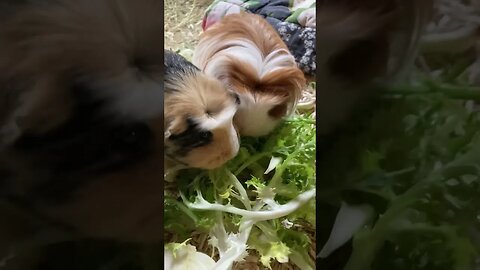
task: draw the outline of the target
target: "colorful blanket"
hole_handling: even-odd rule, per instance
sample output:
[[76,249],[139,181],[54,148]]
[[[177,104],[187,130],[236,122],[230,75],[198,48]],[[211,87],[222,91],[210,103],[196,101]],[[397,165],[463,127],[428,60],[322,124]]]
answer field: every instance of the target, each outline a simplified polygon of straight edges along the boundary
[[316,17],[315,0],[215,0],[207,10],[202,23],[202,27],[204,31],[209,27],[219,21],[225,16],[242,11],[251,12],[263,16],[277,31],[295,58],[300,68],[308,75],[314,75],[316,70],[315,59],[316,53],[315,48],[316,32],[315,25]]

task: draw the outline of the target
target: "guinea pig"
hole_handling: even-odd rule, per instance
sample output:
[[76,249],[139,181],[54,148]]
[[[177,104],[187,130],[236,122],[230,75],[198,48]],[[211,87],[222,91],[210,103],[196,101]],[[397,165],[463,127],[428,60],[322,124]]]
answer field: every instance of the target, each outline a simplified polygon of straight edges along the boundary
[[269,134],[283,118],[293,112],[297,103],[306,84],[306,80],[303,73],[298,67],[293,57],[277,32],[265,19],[258,15],[243,12],[228,15],[202,33],[198,45],[195,49],[192,62],[208,75],[215,77],[221,81],[240,96],[241,103],[235,116],[234,123],[238,127],[240,135],[247,136],[263,136]]
[[[163,239],[163,166],[164,162],[163,79],[163,41],[162,2],[157,0],[33,0],[24,2],[21,7],[2,19],[0,29],[0,202],[15,206],[22,214],[34,216],[37,222],[31,229],[33,234],[42,224],[84,237],[140,242],[155,242]],[[0,218],[0,229],[13,227],[14,220]],[[0,207],[0,216],[4,216],[4,208]],[[9,243],[0,241],[3,246]]]
[[165,50],[165,75],[164,79],[165,93],[164,123],[165,133],[165,151],[167,158],[176,163],[189,167],[205,169],[213,169],[219,167],[234,157],[239,152],[239,138],[236,128],[233,124],[233,119],[241,100],[236,93],[228,90],[220,81],[206,75],[190,62],[178,54]]

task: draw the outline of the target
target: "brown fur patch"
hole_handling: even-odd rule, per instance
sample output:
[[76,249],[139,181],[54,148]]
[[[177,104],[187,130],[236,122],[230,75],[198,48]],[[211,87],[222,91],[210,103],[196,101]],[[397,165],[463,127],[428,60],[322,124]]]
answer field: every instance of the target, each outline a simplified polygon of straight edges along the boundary
[[[22,89],[22,94],[26,95],[26,100],[0,100],[0,107],[13,107],[22,109],[24,128],[36,129],[40,127],[47,129],[63,121],[68,114],[70,99],[66,92],[66,88],[70,87],[72,77],[79,75],[86,75],[97,79],[114,77],[132,67],[137,59],[147,59],[151,65],[161,67],[162,61],[162,53],[161,48],[163,27],[160,16],[160,1],[152,0],[131,1],[125,0],[81,1],[75,0],[64,0],[59,2],[30,4],[0,25],[0,45],[2,52],[0,59],[0,82],[14,83],[21,78],[28,78],[32,81],[33,87]],[[17,89],[10,89],[0,84],[0,91],[20,91]],[[3,112],[11,117],[16,117],[15,111]],[[9,118],[4,116],[4,123]],[[161,75],[159,70],[157,76]]]
[[[154,80],[161,82],[163,59],[163,30],[161,2],[157,0],[63,0],[59,1],[36,1],[37,3],[24,6],[17,12],[3,21],[0,28],[0,124],[2,128],[16,126],[22,131],[44,132],[49,131],[70,119],[75,98],[72,92],[72,80],[77,76],[86,76],[87,80],[99,82],[105,79],[111,79],[130,69],[140,69]],[[162,238],[162,193],[163,133],[163,118],[153,120],[149,123],[155,132],[154,152],[147,160],[125,169],[106,174],[86,177],[85,182],[75,189],[67,204],[53,205],[35,205],[39,211],[46,214],[53,219],[75,227],[83,234],[95,237],[134,241],[156,241]],[[39,166],[33,163],[39,158],[7,148],[0,150],[0,162],[16,173],[12,191],[21,196],[45,178],[44,167],[40,172],[33,169]],[[0,228],[5,228],[4,222],[3,218],[0,222]],[[83,153],[69,153],[73,156]],[[94,91],[103,91],[100,87]]]
[[180,90],[170,93],[165,94],[164,110],[165,122],[165,129],[171,129],[172,133],[180,133],[186,130],[186,122],[184,121],[187,116],[197,119],[205,119],[209,114],[215,114],[230,106],[235,106],[233,97],[219,81],[208,77],[199,71],[195,76],[189,76],[182,78],[178,78],[176,87]]
[[[303,72],[294,63],[290,66],[279,67],[280,69],[270,72],[261,77],[257,74],[257,67],[253,67],[248,63],[239,58],[231,56],[222,65],[225,69],[219,79],[236,91],[240,93],[251,93],[260,105],[261,100],[258,96],[263,96],[263,100],[268,101],[271,96],[277,99],[282,99],[281,103],[291,111],[301,96],[301,92],[305,86],[306,82]],[[274,28],[264,19],[260,16],[243,12],[239,14],[232,14],[227,16],[204,32],[201,36],[198,52],[200,60],[204,58],[205,62],[199,63],[199,66],[204,67],[215,58],[216,54],[228,48],[227,45],[216,48],[204,48],[202,43],[214,40],[221,44],[229,41],[241,39],[248,40],[254,43],[264,57],[276,50],[281,49],[287,50],[279,53],[279,55],[289,54],[288,49]],[[286,116],[287,111],[279,110],[271,116],[280,117]]]
[[191,150],[185,161],[189,164],[198,168],[213,169],[217,168],[224,164],[231,159],[237,154],[237,149],[233,149],[231,145],[231,134],[229,134],[228,129],[220,128],[212,131],[215,142],[211,144]]
[[[223,113],[227,108],[236,109],[235,100],[233,96],[220,81],[209,77],[199,71],[198,74],[185,76],[176,80],[175,91],[166,93],[165,98],[165,130],[170,134],[179,134],[187,130],[187,119],[190,118],[199,123],[218,116]],[[180,161],[185,163],[192,167],[207,169],[213,169],[222,165],[234,157],[238,150],[238,146],[232,145],[232,140],[236,140],[230,132],[230,128],[233,128],[233,122],[224,126],[220,126],[209,130],[213,135],[213,139],[211,143],[207,145],[195,148],[190,150],[186,157],[177,157]],[[165,137],[165,146],[177,147],[170,144],[168,137]]]
[[[287,49],[287,47],[273,27],[266,21],[261,16],[244,12],[237,14],[231,14],[225,17],[219,22],[212,26],[206,31],[202,33],[200,39],[221,38],[225,40],[231,40],[239,38],[244,38],[255,43],[264,55],[266,55],[276,49]],[[226,49],[226,47],[222,47],[215,51],[210,52],[212,55],[216,53],[220,50]]]

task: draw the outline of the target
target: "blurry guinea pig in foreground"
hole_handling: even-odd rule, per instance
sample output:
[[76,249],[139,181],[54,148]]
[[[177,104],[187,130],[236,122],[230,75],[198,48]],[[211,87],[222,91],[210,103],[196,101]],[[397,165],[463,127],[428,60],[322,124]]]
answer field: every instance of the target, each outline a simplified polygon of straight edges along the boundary
[[282,119],[294,111],[296,105],[306,84],[303,72],[298,68],[294,58],[276,31],[265,19],[258,15],[243,12],[228,15],[202,33],[199,43],[194,52],[193,63],[208,75],[212,76],[220,80],[231,89],[240,95],[241,102],[234,121],[239,130],[240,135],[247,136],[261,136],[269,134]]
[[[161,15],[161,0],[45,0],[40,1],[22,1],[22,7],[1,18],[0,35],[0,217],[8,212],[12,218],[0,218],[0,242],[3,247],[10,245],[5,237],[22,236],[21,227],[33,234],[45,227],[51,227],[88,237],[148,242],[162,240],[163,192],[162,187],[164,154],[163,147],[163,25]],[[23,221],[16,223],[14,216],[32,218],[32,227]]]
[[238,94],[227,90],[225,86],[217,79],[208,77],[190,62],[178,54],[165,50],[165,107],[164,111],[165,145],[165,150],[167,158],[176,163],[190,167],[206,169],[215,169],[234,157],[239,149],[239,140],[237,131],[233,124],[233,119],[240,101]]

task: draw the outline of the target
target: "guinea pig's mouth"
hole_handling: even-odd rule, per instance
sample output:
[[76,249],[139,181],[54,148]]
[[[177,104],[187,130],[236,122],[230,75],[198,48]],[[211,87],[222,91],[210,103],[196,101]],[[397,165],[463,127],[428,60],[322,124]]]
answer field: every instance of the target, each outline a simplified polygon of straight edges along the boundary
[[[188,158],[189,154],[183,155],[177,155],[174,153],[166,153],[165,156],[173,162],[185,168],[192,168],[206,170],[210,170],[218,168],[224,165],[226,162],[232,158],[227,156],[232,156],[232,154],[229,154],[228,151],[223,151],[217,154],[219,155],[205,157],[200,161],[198,161],[198,153],[193,155],[197,158]],[[239,152],[235,151],[235,155]]]
[[[238,152],[240,137],[238,127],[233,124],[233,122],[230,118],[221,123],[213,122],[215,120],[210,120],[206,123],[199,121],[197,122],[192,119],[187,119],[188,127],[184,132],[177,134],[170,134],[166,139],[165,157],[177,164],[192,168],[209,170],[217,168],[223,165],[229,160],[233,158]],[[217,125],[213,127],[212,123]]]

